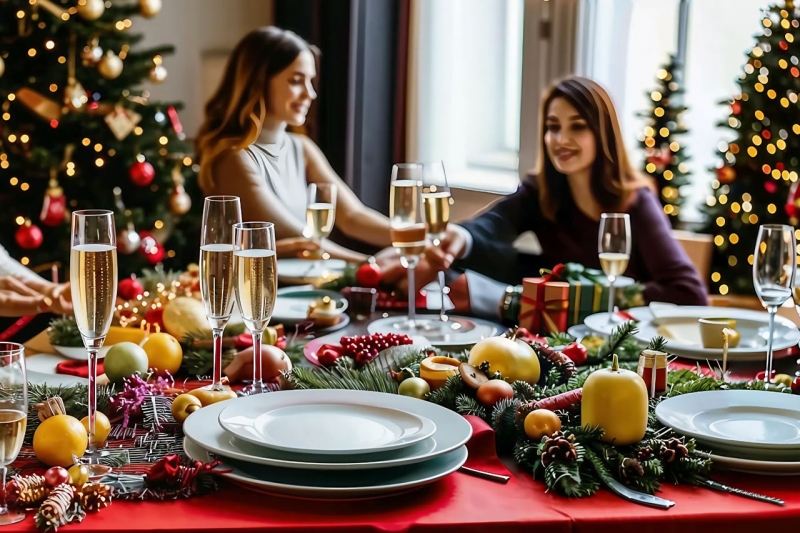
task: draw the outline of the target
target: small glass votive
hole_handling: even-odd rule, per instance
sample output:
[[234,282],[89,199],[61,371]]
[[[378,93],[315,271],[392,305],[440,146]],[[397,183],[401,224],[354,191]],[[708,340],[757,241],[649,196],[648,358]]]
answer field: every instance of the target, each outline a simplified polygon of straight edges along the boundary
[[375,312],[377,304],[377,290],[374,288],[350,287],[342,291],[349,304],[347,312],[352,316],[355,316],[356,320],[362,320]]

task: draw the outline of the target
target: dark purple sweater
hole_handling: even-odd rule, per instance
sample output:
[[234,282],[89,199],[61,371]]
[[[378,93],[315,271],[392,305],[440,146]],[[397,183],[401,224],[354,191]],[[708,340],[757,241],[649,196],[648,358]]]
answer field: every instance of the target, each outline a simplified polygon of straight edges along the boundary
[[[528,179],[517,191],[496,203],[489,211],[461,225],[469,231],[473,238],[473,245],[469,256],[459,261],[458,266],[473,270],[508,284],[519,284],[522,278],[538,276],[540,268],[551,268],[558,263],[575,262],[591,268],[600,269],[598,254],[598,240],[599,222],[588,217],[571,202],[559,208],[555,223],[548,220],[540,213],[537,189]],[[647,302],[656,301],[687,305],[707,305],[707,290],[682,247],[672,236],[670,225],[656,196],[647,188],[637,190],[636,198],[628,210],[631,220],[632,242],[630,261],[625,274],[645,285],[644,296]],[[528,231],[535,233],[542,247],[541,256],[527,256],[517,253],[511,245],[519,235]]]

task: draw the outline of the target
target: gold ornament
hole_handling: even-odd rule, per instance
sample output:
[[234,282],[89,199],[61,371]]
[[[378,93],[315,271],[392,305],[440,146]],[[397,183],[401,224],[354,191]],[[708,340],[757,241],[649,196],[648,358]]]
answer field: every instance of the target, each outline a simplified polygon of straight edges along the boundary
[[184,186],[184,179],[181,172],[182,166],[182,161],[178,160],[172,170],[172,179],[175,186],[173,191],[170,196],[169,201],[170,210],[175,214],[180,216],[188,212],[193,204],[191,198],[186,192]]
[[83,18],[90,21],[95,20],[101,17],[105,9],[105,5],[104,0],[79,0],[77,7],[78,14]]
[[167,77],[167,72],[166,68],[162,64],[162,60],[161,56],[156,55],[153,59],[153,63],[148,75],[149,80],[153,83],[162,83]]
[[82,62],[84,66],[95,66],[103,59],[103,53],[102,49],[99,45],[99,39],[95,37],[82,49],[81,56]]
[[162,6],[162,0],[139,0],[139,5],[142,16],[149,18],[153,17],[158,14],[161,10]]
[[104,78],[112,80],[118,77],[122,73],[123,67],[123,62],[113,51],[109,50],[98,64],[97,68],[99,72]]
[[0,77],[2,77],[4,73],[5,69],[5,63],[2,57],[0,57]]

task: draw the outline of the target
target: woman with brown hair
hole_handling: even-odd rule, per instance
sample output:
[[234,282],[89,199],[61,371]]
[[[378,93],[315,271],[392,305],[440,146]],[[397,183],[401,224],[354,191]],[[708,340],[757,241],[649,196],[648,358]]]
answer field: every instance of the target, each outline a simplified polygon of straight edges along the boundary
[[[316,49],[294,33],[274,27],[264,27],[252,31],[239,42],[228,61],[221,84],[205,107],[205,119],[197,138],[196,149],[200,164],[199,184],[206,195],[235,195],[241,198],[243,221],[260,220],[274,222],[279,251],[286,249],[288,253],[311,243],[302,239],[305,224],[307,183],[325,183],[337,185],[336,227],[346,235],[377,247],[390,246],[389,223],[387,218],[364,205],[336,174],[319,148],[306,136],[286,132],[287,126],[302,127],[312,101],[317,97],[312,81],[316,76]],[[321,248],[332,256],[354,261],[364,260],[366,256],[323,239]]]
[[[472,270],[508,284],[517,284],[524,276],[539,276],[539,268],[551,268],[558,263],[575,262],[593,268],[600,268],[597,246],[600,216],[605,212],[627,212],[631,218],[632,246],[630,260],[625,274],[644,284],[644,300],[690,305],[705,305],[707,300],[705,287],[683,249],[672,236],[670,226],[650,182],[632,169],[624,147],[615,110],[607,92],[592,80],[571,76],[552,87],[543,99],[541,138],[537,168],[522,184],[517,192],[498,202],[485,213],[461,225],[451,227],[441,248],[429,248],[426,253],[428,263],[435,269],[448,268],[456,260],[456,267]],[[535,233],[542,248],[542,255],[526,258],[518,255],[512,244],[519,235],[528,231]],[[465,280],[461,279],[453,295],[455,303],[464,308]]]

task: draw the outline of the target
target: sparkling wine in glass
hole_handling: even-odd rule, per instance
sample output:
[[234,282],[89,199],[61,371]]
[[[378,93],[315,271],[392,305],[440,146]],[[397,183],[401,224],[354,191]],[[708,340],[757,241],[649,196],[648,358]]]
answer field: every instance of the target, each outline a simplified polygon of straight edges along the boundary
[[765,373],[765,381],[771,381],[773,352],[774,318],[778,309],[792,295],[796,270],[796,246],[794,230],[790,225],[763,225],[759,228],[754,255],[753,270],[754,288],[762,304],[767,308],[769,315],[769,332]]
[[224,329],[231,315],[233,306],[232,287],[234,280],[234,264],[233,225],[241,222],[241,210],[239,197],[233,196],[210,196],[205,199],[201,235],[200,262],[200,283],[201,295],[213,335],[213,371],[211,389],[222,390],[221,360],[222,356],[222,337]]
[[[453,202],[447,180],[443,161],[423,164],[423,190],[422,194],[425,219],[427,226],[427,236],[433,246],[439,246],[443,240],[450,218],[450,208]],[[444,271],[437,274],[441,298],[441,307],[438,321],[442,323],[447,322],[447,316],[445,310],[445,296],[446,292]]]
[[94,440],[96,417],[96,390],[98,351],[103,345],[113,317],[117,290],[117,263],[115,221],[113,212],[105,210],[84,210],[73,212],[70,263],[70,285],[75,318],[88,354],[89,397],[88,402],[89,439],[87,451],[84,456],[90,464],[105,454],[95,448]]
[[[0,342],[0,469],[2,473],[2,486],[5,488],[7,468],[16,458],[22,446],[26,430],[28,407],[28,390],[24,352],[24,346],[11,342]],[[0,502],[0,525],[7,525],[19,522],[25,518],[24,512],[17,510],[9,510],[6,504],[6,498],[4,493]]]
[[277,270],[274,225],[268,222],[246,222],[234,225],[235,292],[236,298],[243,320],[251,333],[253,344],[253,383],[244,391],[249,394],[256,394],[264,392],[261,351],[262,335],[270,320],[274,308],[277,289]]
[[[319,245],[323,239],[328,237],[334,228],[335,221],[337,189],[335,184],[320,183],[322,184],[309,183],[307,187],[306,225],[303,231],[304,237],[311,240]],[[317,252],[316,257],[322,256],[322,252]]]
[[416,303],[416,290],[414,282],[414,271],[426,246],[427,226],[424,219],[422,191],[422,164],[411,163],[393,165],[390,192],[390,213],[391,237],[393,246],[401,257],[401,262],[408,271],[408,317],[406,321],[395,324],[395,328],[404,331],[415,331],[422,323],[416,319],[415,307]]
[[615,292],[614,283],[617,277],[625,272],[630,258],[631,240],[630,218],[627,213],[602,213],[601,218],[598,239],[598,253],[601,266],[609,281],[609,296],[608,313],[610,325],[614,323],[614,302]]

